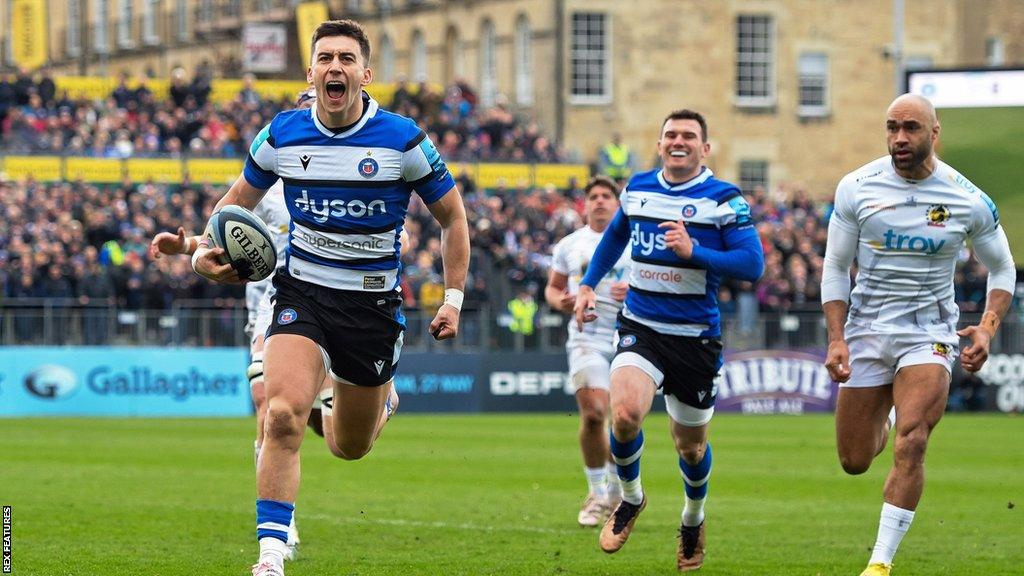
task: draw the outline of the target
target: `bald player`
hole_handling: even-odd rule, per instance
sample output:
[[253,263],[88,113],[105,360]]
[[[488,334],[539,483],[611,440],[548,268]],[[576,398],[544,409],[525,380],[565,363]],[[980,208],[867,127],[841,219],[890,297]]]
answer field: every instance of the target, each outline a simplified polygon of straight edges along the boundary
[[[844,177],[837,188],[834,213],[830,222],[821,297],[830,341],[825,366],[840,386],[836,414],[837,448],[841,465],[848,474],[862,474],[885,446],[891,427],[894,433],[894,463],[886,481],[877,540],[863,576],[889,576],[895,551],[911,524],[923,490],[925,454],[930,434],[939,421],[946,405],[952,365],[962,336],[967,346],[958,355],[965,370],[976,373],[988,358],[989,344],[1009,306],[1015,282],[1015,267],[996,207],[988,196],[962,175],[936,157],[933,148],[941,130],[933,105],[923,97],[908,94],[898,97],[888,109],[885,123],[889,155],[875,160]],[[956,331],[959,310],[954,301],[953,277],[957,254],[969,239],[978,258],[989,269],[986,308],[979,324]],[[858,263],[856,286],[850,293],[850,268],[855,256]],[[895,406],[895,420],[886,417]]]

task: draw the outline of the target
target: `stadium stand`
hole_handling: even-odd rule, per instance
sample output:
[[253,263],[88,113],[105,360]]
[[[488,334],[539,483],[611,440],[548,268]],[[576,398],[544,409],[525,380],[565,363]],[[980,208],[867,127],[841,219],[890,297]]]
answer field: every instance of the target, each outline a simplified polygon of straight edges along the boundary
[[[191,272],[186,259],[150,260],[145,252],[148,239],[182,221],[188,230],[201,230],[224,187],[185,181],[172,184],[131,181],[102,185],[82,181],[47,183],[30,180],[0,182],[0,295],[8,306],[46,306],[83,311],[81,322],[103,323],[109,314],[140,310],[166,311],[178,307],[241,307],[239,288],[203,282]],[[289,102],[263,98],[248,79],[232,102],[220,105],[209,100],[210,82],[201,72],[190,81],[175,72],[167,94],[154,94],[143,81],[131,87],[124,75],[105,101],[71,100],[58,94],[48,73],[34,80],[26,75],[9,75],[0,80],[0,152],[8,154],[58,154],[111,158],[162,157],[240,157],[254,134]],[[473,256],[465,303],[468,310],[499,309],[522,289],[540,301],[554,243],[582,224],[583,194],[574,180],[566,190],[554,186],[478,187],[468,173],[459,176],[470,222]],[[830,204],[812,201],[810,191],[798,186],[768,192],[757,187],[748,195],[766,254],[766,272],[757,286],[729,280],[719,293],[724,314],[736,317],[742,332],[751,330],[759,314],[817,312],[822,264]],[[412,88],[401,80],[394,88],[392,108],[419,119],[449,161],[559,162],[572,158],[542,134],[536,122],[514,115],[502,100],[486,111],[479,108],[473,88],[460,81],[442,90],[425,83]],[[404,296],[408,310],[433,313],[442,291],[439,231],[425,206],[414,198],[406,221],[412,247],[405,257]],[[965,312],[984,307],[985,269],[965,251],[957,273],[957,297]],[[37,341],[41,332],[27,313],[13,329],[14,342]],[[101,330],[78,331],[96,341],[108,338]],[[467,332],[474,336],[476,319],[466,317]],[[50,329],[56,339],[66,338],[66,330]],[[415,333],[419,315],[409,316]]]

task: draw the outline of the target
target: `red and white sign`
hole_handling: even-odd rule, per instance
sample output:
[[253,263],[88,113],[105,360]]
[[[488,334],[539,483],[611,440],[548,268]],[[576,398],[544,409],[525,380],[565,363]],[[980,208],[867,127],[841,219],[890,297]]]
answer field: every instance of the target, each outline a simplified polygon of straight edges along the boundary
[[257,72],[283,72],[286,68],[287,37],[285,24],[245,23],[242,37],[243,49],[243,67],[246,71]]

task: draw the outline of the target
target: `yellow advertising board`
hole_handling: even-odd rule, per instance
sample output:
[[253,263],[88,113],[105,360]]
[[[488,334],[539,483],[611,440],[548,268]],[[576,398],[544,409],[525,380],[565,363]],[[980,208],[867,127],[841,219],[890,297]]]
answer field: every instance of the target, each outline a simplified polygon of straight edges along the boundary
[[42,182],[62,181],[62,166],[60,157],[44,156],[37,157],[29,156],[7,156],[3,158],[2,173],[7,180],[16,181],[25,180],[29,178]]
[[465,175],[471,179],[475,180],[477,175],[477,166],[475,163],[453,162],[445,162],[448,168],[453,177],[457,178],[463,175]]
[[329,20],[327,3],[323,1],[313,1],[311,2],[304,2],[296,6],[297,39],[300,49],[301,63],[303,74],[309,66],[311,61],[311,42],[314,31],[322,22]]
[[65,161],[65,172],[68,180],[73,181],[81,180],[94,183],[117,183],[123,181],[123,161],[118,159],[98,158],[68,157]]
[[16,65],[31,70],[36,69],[46,64],[48,57],[48,46],[46,4],[46,0],[12,0],[10,7],[10,42],[11,58]]
[[186,167],[191,183],[206,183],[216,185],[231,185],[243,169],[243,161],[236,159],[191,159],[186,162]]
[[574,180],[579,189],[583,187],[589,178],[590,172],[588,165],[576,164],[538,164],[534,166],[534,185],[541,187],[551,184],[561,189],[568,189]]
[[529,186],[531,182],[531,165],[524,164],[479,163],[477,167],[477,177],[476,182],[478,187],[490,189],[499,187],[514,188]]
[[128,178],[135,183],[143,183],[151,181],[159,183],[176,183],[181,182],[183,175],[182,161],[177,159],[128,159],[126,163]]

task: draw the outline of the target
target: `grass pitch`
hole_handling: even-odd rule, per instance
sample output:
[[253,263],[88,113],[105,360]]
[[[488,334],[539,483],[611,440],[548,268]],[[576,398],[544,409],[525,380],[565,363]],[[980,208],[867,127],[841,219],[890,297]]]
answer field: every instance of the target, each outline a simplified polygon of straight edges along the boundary
[[[663,413],[647,420],[642,475],[650,502],[626,547],[615,555],[605,555],[597,547],[597,531],[578,528],[574,519],[586,488],[576,443],[575,415],[403,415],[393,419],[371,455],[359,462],[337,462],[312,434],[303,447],[303,488],[296,511],[302,538],[299,560],[286,566],[288,575],[619,575],[675,573],[673,554],[683,490]],[[13,573],[23,575],[245,575],[255,558],[252,420],[238,419],[18,419],[0,421],[0,503],[13,506]],[[715,457],[708,506],[708,557],[702,575],[856,575],[864,567],[874,540],[891,447],[863,477],[844,476],[835,457],[831,416],[765,417],[718,415],[711,426]],[[896,559],[896,576],[1019,574],[1024,561],[1024,457],[1019,445],[1024,421],[1015,417],[947,415],[935,433],[928,457],[928,483],[916,519]]]
[[1020,144],[1024,138],[1024,107],[1009,108],[959,108],[939,109],[938,113],[942,127],[938,152],[940,156],[988,194],[997,205],[1016,263],[1024,262],[1024,227],[1015,224],[1024,218],[1024,195],[1020,194],[1020,185],[1024,180],[1024,164],[1020,157]]

